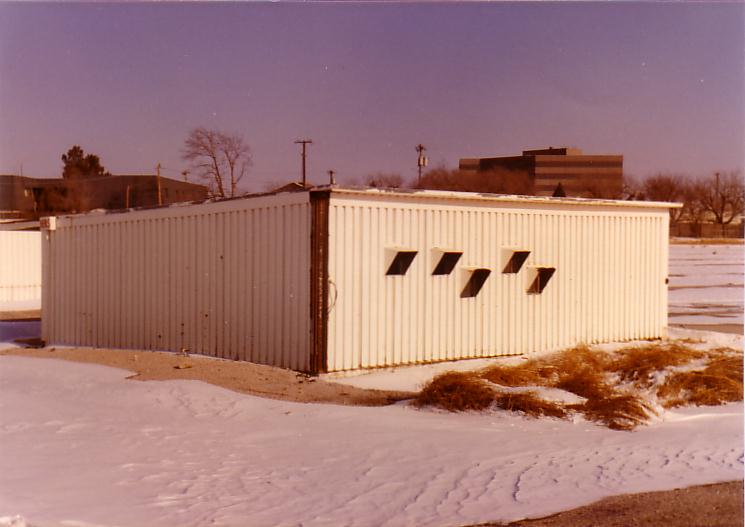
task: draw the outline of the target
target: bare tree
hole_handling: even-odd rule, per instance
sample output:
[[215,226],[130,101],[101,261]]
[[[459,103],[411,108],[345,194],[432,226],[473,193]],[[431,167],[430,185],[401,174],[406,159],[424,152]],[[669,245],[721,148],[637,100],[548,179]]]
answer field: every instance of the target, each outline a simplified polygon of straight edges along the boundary
[[695,195],[702,209],[713,216],[716,222],[724,227],[745,212],[745,186],[739,173],[733,172],[721,175],[718,172],[712,176],[698,180],[695,185]]
[[675,202],[679,202],[684,204],[683,208],[670,209],[670,213],[671,223],[675,224],[690,210],[692,205],[691,200],[694,194],[689,191],[690,182],[681,176],[659,173],[645,180],[642,187],[643,195],[643,199],[652,201]]
[[639,200],[643,199],[643,186],[637,177],[629,174],[623,174],[622,185],[621,199],[626,200]]
[[376,188],[400,188],[404,186],[404,181],[401,175],[396,173],[392,173],[376,172],[365,177],[364,181],[364,185]]
[[241,136],[228,134],[220,131],[199,127],[190,131],[185,141],[182,153],[183,159],[189,161],[195,173],[208,182],[212,195],[218,197],[231,197],[235,196],[237,185],[245,175],[251,163],[251,157],[250,148]]

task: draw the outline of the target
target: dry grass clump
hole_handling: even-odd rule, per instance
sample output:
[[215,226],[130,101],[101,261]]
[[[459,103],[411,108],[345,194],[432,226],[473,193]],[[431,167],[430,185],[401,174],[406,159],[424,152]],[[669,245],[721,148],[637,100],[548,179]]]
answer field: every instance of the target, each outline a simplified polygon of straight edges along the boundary
[[585,346],[578,346],[553,355],[546,358],[547,367],[552,373],[548,383],[552,387],[558,388],[588,399],[605,397],[613,389],[605,383],[605,370],[608,360],[604,353],[593,351]]
[[607,354],[593,349],[585,345],[580,345],[549,356],[545,359],[548,364],[556,368],[560,368],[565,371],[585,368],[589,368],[595,370],[601,370],[605,368],[609,360]]
[[418,406],[434,406],[450,411],[484,410],[490,406],[494,400],[495,391],[473,373],[463,372],[447,372],[433,378],[420,392],[414,402]]
[[704,406],[720,405],[725,403],[743,400],[743,356],[724,355],[712,358],[705,369],[697,371],[690,371],[678,372],[671,374],[658,389],[657,394],[664,407],[669,408],[691,405]]
[[618,374],[621,381],[632,382],[643,388],[651,386],[654,381],[653,373],[664,371],[671,367],[679,366],[704,357],[704,353],[684,346],[676,342],[672,342],[662,345],[651,345],[624,349],[617,352],[617,357],[609,364],[608,369]]
[[588,367],[586,368],[578,367],[573,370],[561,371],[556,382],[555,381],[554,387],[570,392],[587,399],[600,399],[607,396],[613,389],[604,382],[605,376],[603,370],[598,370]]
[[499,385],[512,387],[523,386],[536,386],[545,385],[547,381],[545,368],[541,368],[535,361],[529,361],[524,364],[513,366],[493,366],[486,369],[481,372],[481,377],[491,382]]
[[509,393],[503,392],[498,392],[495,396],[494,402],[497,407],[508,411],[521,412],[532,417],[540,417],[545,416],[559,418],[565,418],[567,414],[567,410],[560,404],[542,399],[532,392]]
[[[740,351],[728,348],[700,351],[677,341],[621,349],[611,354],[580,346],[513,366],[494,366],[478,372],[449,372],[434,378],[421,392],[415,402],[419,406],[436,406],[450,411],[483,410],[491,406],[535,417],[545,416],[563,418],[574,412],[582,413],[586,418],[617,430],[630,430],[646,422],[654,412],[655,396],[665,408],[689,405],[716,405],[743,399],[743,357]],[[488,383],[506,386],[532,386],[556,388],[570,392],[585,399],[581,404],[569,404],[546,401],[534,392],[507,393],[492,387]],[[698,371],[681,371],[681,369],[700,365]],[[620,388],[612,385],[617,381],[623,384]]]
[[647,421],[652,410],[650,405],[637,396],[628,394],[612,395],[601,398],[588,399],[585,403],[578,405],[571,405],[570,409],[582,412],[587,419],[601,423],[614,430],[630,430]]

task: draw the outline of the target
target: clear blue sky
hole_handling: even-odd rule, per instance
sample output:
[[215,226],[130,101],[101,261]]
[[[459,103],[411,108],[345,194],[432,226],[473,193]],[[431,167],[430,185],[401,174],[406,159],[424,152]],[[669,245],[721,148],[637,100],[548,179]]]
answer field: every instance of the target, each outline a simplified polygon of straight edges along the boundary
[[0,173],[18,173],[39,178],[60,176],[62,155],[73,143],[99,155],[111,173],[152,173],[157,162],[166,167],[164,175],[176,177],[185,166],[179,153],[188,129],[201,125],[243,134],[253,149],[254,163],[245,190],[262,189],[271,181],[282,182],[299,178],[299,148],[293,140],[311,136],[308,167],[311,181],[324,182],[326,169],[335,168],[341,181],[378,171],[395,171],[410,179],[416,174],[416,143],[425,143],[432,163],[456,167],[460,157],[518,154],[522,149],[563,145],[580,147],[588,153],[623,153],[626,172],[641,177],[663,170],[692,174],[743,168],[745,152],[745,4],[606,3],[330,4],[233,3],[37,4],[1,3],[0,8]]

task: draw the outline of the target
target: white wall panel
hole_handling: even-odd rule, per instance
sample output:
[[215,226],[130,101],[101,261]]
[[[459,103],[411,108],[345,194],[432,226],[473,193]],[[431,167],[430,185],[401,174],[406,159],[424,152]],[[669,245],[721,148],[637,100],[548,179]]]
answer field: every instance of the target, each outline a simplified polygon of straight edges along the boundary
[[188,206],[179,206],[126,213],[58,217],[56,230],[43,232],[44,285],[42,304],[42,334],[47,342],[87,346],[178,351],[184,347],[191,352],[218,357],[244,360],[307,371],[310,353],[310,208],[308,193],[297,193]]
[[[295,193],[125,213],[80,215],[58,218],[56,230],[43,232],[42,335],[48,342],[118,348],[179,350],[309,371],[317,366],[332,371],[544,351],[582,343],[663,337],[666,329],[668,208],[661,204],[530,198],[506,198],[438,192],[398,193],[333,188],[330,192],[328,218],[328,324],[325,333],[317,316],[316,336],[326,335],[326,343],[313,348],[311,316],[321,301],[311,297],[311,283],[323,282],[324,222],[312,215],[309,193]],[[385,276],[393,247],[419,251],[406,276]],[[492,271],[481,292],[474,298],[460,298],[470,268],[487,268]],[[557,269],[543,294],[529,295],[530,267],[543,265]],[[434,249],[464,252],[451,275],[431,275],[439,256]],[[505,247],[531,251],[519,274],[503,274]],[[311,255],[311,221],[319,222],[315,250]],[[313,264],[319,275],[310,277]]]
[[41,236],[40,232],[15,231],[0,231],[0,302],[11,302],[33,300],[39,299],[41,295]]
[[[483,200],[436,196],[426,193],[400,194],[345,191],[331,193],[329,217],[329,260],[330,304],[327,357],[329,371],[457,359],[538,352],[578,344],[665,336],[667,320],[666,300],[668,208],[660,205],[564,200]],[[386,248],[394,247],[416,250],[417,254],[406,276],[387,276]],[[476,298],[459,297],[468,277],[465,267],[485,267],[493,271]],[[435,263],[434,247],[464,251],[451,275],[432,276]],[[557,268],[543,294],[528,295],[529,268],[537,264]],[[521,248],[532,251],[518,274],[503,274],[502,247]]]

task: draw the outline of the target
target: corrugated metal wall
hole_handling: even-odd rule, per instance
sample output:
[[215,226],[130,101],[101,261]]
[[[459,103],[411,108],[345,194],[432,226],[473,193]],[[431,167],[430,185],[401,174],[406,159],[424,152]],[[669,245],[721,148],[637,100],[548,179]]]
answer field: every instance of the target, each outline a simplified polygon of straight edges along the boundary
[[308,370],[310,351],[310,209],[308,193],[295,193],[198,205],[173,207],[126,213],[58,217],[56,230],[43,232],[43,261],[42,334],[47,342],[102,347],[177,351],[186,347],[189,352],[279,366],[299,370]]
[[11,302],[40,299],[41,294],[41,234],[37,232],[9,231],[0,231],[0,302]]
[[[327,354],[329,371],[464,358],[529,353],[585,343],[663,337],[667,326],[667,261],[668,209],[662,206],[555,202],[525,202],[427,197],[425,193],[405,195],[386,193],[335,193],[331,193],[329,217],[329,255],[330,305]],[[390,257],[387,247],[419,251],[406,276],[385,276]],[[467,267],[489,268],[492,272],[476,298],[459,297],[468,277]],[[528,295],[531,266],[556,267],[556,271],[543,293]],[[464,252],[451,275],[431,275],[439,257],[436,248]],[[529,249],[530,255],[518,274],[503,274],[505,248]]]

